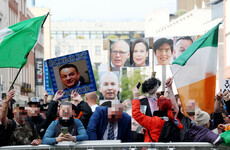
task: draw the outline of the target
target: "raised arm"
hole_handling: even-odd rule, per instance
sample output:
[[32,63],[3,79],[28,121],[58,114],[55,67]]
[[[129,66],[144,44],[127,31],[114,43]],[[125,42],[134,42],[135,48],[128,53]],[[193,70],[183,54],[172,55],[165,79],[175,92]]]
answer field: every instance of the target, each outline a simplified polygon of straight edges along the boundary
[[147,116],[140,111],[140,102],[138,98],[139,98],[139,91],[136,86],[135,86],[132,91],[133,93],[134,100],[133,98],[132,103],[132,115],[133,117],[139,124],[148,129],[150,128],[151,125],[152,127],[151,120],[151,119],[155,119],[149,116]]
[[5,102],[3,106],[1,120],[3,126],[7,126],[6,125],[8,121],[7,115],[8,111],[9,104],[11,100],[15,95],[15,90],[10,90],[7,94],[7,96],[5,100]]
[[48,108],[46,115],[47,119],[49,122],[49,124],[54,120],[56,119],[57,115],[58,104],[58,100],[62,98],[64,94],[65,93],[61,90],[60,90],[56,92],[54,97],[53,100],[51,100],[49,105]]
[[171,101],[172,105],[172,106],[173,107],[175,114],[176,112],[175,117],[177,117],[179,111],[179,107],[177,101],[176,103],[176,99],[173,92],[172,88],[173,78],[168,78],[166,81],[166,85],[168,89],[169,95],[169,97]]

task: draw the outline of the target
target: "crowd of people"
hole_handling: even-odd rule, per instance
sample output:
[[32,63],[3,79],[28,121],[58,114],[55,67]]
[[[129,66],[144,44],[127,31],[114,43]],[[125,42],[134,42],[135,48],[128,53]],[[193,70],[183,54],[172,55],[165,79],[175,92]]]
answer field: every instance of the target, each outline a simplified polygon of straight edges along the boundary
[[[223,143],[228,144],[222,133],[226,133],[229,128],[230,119],[229,115],[230,111],[230,95],[228,91],[217,93],[215,101],[214,111],[211,115],[200,109],[198,104],[193,100],[189,100],[182,110],[179,96],[174,94],[172,88],[173,79],[170,78],[166,80],[167,91],[158,93],[158,90],[161,85],[161,81],[153,77],[143,82],[141,87],[142,95],[139,91],[139,85],[132,88],[133,96],[133,100],[125,100],[123,103],[117,99],[117,92],[112,90],[112,92],[104,86],[99,88],[104,98],[109,100],[98,106],[98,97],[96,91],[84,94],[84,98],[73,89],[71,96],[68,100],[61,100],[64,94],[63,90],[57,91],[49,103],[42,103],[36,99],[32,99],[28,102],[14,100],[15,90],[10,90],[5,97],[0,103],[1,120],[0,129],[0,146],[21,145],[33,145],[46,144],[53,145],[64,141],[73,142],[89,140],[119,140],[122,142],[208,142],[217,145]],[[101,83],[108,82],[108,87],[112,86],[107,77]],[[48,92],[44,94],[44,102],[47,101]],[[134,126],[143,126],[138,130]],[[111,75],[109,72],[103,76]]]

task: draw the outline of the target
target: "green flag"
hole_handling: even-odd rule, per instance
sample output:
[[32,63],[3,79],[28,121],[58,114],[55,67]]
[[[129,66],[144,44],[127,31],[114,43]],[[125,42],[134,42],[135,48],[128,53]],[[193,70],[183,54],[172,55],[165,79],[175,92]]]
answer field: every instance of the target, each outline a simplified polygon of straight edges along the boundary
[[41,27],[47,15],[37,17],[26,20],[13,25],[7,28],[0,30],[0,68],[22,68],[27,62],[27,57],[29,53],[35,46],[37,42],[39,35]]

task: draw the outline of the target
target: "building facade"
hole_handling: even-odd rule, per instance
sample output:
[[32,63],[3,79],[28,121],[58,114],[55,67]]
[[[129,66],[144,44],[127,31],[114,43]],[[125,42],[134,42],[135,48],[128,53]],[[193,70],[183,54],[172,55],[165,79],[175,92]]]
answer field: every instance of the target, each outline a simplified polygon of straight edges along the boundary
[[79,52],[85,50],[89,50],[92,65],[97,68],[101,64],[105,63],[109,63],[109,56],[108,49],[104,49],[103,43],[103,39],[107,39],[126,38],[145,37],[144,32],[145,22],[51,22],[51,56],[52,58],[73,53]]
[[[30,97],[31,97],[36,95],[35,90],[35,50],[33,49],[28,56],[28,60],[27,63],[22,69],[14,85],[14,89],[16,90],[16,94],[15,99],[17,100],[21,100],[28,101]],[[0,7],[4,8],[2,10],[1,8],[0,14],[2,14],[2,16],[0,22],[0,29],[2,29],[14,24],[33,17],[35,16],[30,12],[26,6],[26,0],[2,0],[4,1],[0,1]],[[2,79],[1,86],[2,86],[1,91],[3,93],[7,93],[17,74],[19,70],[20,69],[10,68],[0,68],[0,75]],[[39,49],[39,51],[43,51],[43,45],[39,42],[35,48],[35,49]],[[43,35],[42,32],[39,41],[42,41],[43,41]]]

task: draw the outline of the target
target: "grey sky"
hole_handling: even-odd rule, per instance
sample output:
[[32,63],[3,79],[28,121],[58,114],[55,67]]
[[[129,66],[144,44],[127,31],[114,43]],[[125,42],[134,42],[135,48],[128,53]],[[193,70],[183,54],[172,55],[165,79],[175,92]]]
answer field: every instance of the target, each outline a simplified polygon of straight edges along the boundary
[[[51,19],[54,21],[63,21],[61,20],[67,21],[78,20],[85,21],[83,20],[92,21],[98,20],[103,21],[119,21],[144,20],[147,13],[154,9],[169,9],[170,13],[175,13],[176,9],[176,0],[36,0],[36,7],[47,7],[51,9]],[[28,6],[31,6],[31,0],[27,0],[28,2]]]

